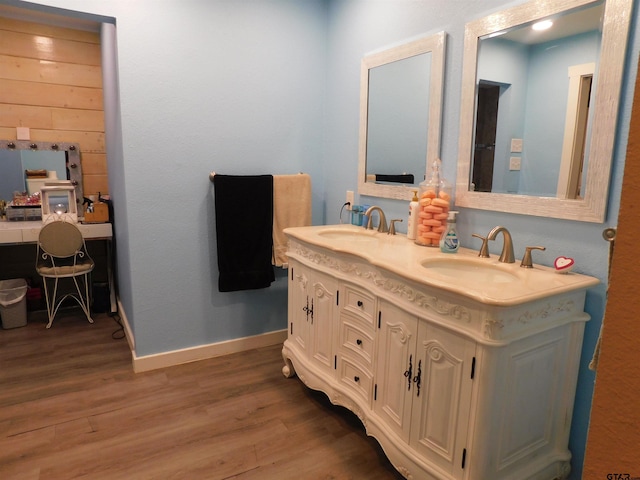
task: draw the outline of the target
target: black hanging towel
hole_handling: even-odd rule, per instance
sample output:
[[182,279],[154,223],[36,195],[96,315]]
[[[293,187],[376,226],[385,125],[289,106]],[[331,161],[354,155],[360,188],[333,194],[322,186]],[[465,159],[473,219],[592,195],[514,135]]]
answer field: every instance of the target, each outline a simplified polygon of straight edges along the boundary
[[240,176],[216,174],[213,178],[215,193],[216,229],[219,281],[218,286],[220,292],[257,289],[268,287],[276,279],[271,261],[273,244],[272,234],[273,214],[273,175]]

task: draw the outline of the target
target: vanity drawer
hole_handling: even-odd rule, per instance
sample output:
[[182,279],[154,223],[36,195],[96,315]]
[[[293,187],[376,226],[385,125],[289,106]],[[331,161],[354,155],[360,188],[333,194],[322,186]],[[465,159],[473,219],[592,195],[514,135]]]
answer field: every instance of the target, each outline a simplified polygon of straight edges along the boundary
[[357,362],[351,360],[349,357],[341,356],[339,362],[339,379],[341,383],[349,387],[365,400],[368,403],[370,403],[372,395],[373,376],[369,370],[361,367]]
[[374,325],[375,310],[375,298],[371,295],[350,285],[345,285],[344,288],[344,304],[343,302],[342,310],[355,315],[364,320],[367,324]]
[[340,334],[341,350],[354,356],[362,361],[367,367],[371,368],[374,351],[374,342],[373,335],[370,328],[363,328],[362,322],[344,314],[341,316],[340,329]]

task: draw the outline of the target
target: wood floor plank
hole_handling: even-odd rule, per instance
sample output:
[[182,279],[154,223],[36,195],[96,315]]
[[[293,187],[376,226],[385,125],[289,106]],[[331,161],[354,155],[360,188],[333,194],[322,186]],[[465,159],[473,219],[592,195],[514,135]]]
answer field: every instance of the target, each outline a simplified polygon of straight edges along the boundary
[[108,315],[96,315],[93,326],[71,309],[57,318],[50,330],[45,329],[43,321],[31,319],[26,327],[0,331],[0,478],[14,480],[56,480],[79,479],[103,480],[156,479],[259,480],[279,479],[339,479],[398,480],[402,477],[393,469],[375,440],[367,436],[357,417],[346,410],[332,405],[323,394],[309,390],[297,378],[287,379],[282,376],[281,346],[274,346],[154,371],[134,374],[126,340],[112,338],[118,326]]

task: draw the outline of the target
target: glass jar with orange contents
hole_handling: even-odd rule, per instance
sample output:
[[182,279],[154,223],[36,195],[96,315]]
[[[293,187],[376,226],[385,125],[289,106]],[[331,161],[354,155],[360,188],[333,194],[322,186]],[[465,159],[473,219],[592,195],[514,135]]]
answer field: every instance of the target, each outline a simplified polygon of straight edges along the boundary
[[427,179],[419,185],[418,203],[419,203],[417,227],[415,243],[419,245],[435,247],[439,247],[440,238],[446,229],[448,216],[450,208],[451,194],[451,184],[441,175],[441,163],[440,159],[435,159],[430,167],[430,171]]

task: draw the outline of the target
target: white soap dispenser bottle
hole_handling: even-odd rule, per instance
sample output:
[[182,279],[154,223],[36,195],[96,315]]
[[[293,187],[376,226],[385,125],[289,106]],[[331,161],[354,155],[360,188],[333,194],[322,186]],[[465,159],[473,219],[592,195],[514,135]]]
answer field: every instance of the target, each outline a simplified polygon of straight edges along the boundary
[[447,221],[447,225],[445,231],[444,231],[440,240],[440,246],[441,252],[446,253],[457,253],[459,246],[459,241],[457,232],[456,227],[456,221],[457,211],[450,211]]
[[407,225],[407,238],[411,240],[415,240],[416,236],[417,227],[419,210],[419,205],[417,193],[417,190],[414,190],[412,200],[409,205],[409,215]]

